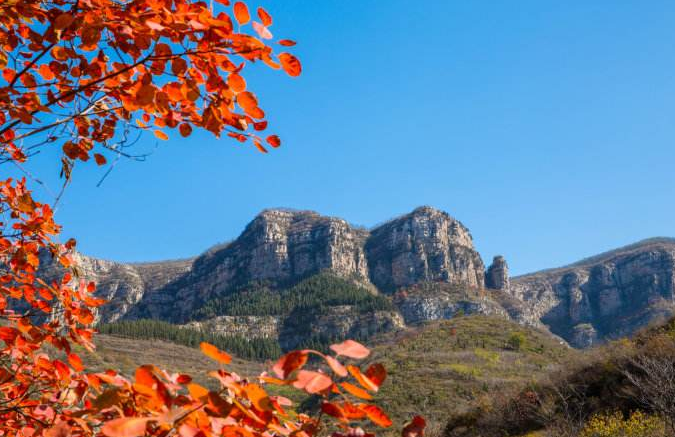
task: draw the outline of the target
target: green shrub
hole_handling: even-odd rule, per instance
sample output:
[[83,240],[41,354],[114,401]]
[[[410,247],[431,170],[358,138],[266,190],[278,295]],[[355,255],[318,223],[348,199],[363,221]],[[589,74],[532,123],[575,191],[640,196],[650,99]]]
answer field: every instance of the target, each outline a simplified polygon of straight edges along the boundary
[[515,351],[519,351],[524,348],[526,341],[526,337],[524,333],[520,332],[516,332],[511,334],[507,341],[508,347]]

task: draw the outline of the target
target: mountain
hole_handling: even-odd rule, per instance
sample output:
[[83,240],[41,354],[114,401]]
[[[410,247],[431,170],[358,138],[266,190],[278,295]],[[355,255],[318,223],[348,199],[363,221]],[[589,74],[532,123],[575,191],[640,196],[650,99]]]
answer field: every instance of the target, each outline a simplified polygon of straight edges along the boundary
[[[432,320],[448,319],[460,314],[480,314],[497,316],[540,329],[546,329],[577,347],[587,347],[617,336],[628,335],[653,320],[670,314],[674,311],[675,240],[666,238],[648,240],[567,266],[513,278],[509,277],[507,260],[498,255],[486,269],[466,226],[445,212],[425,206],[370,229],[354,226],[340,218],[323,216],[315,212],[280,209],[265,210],[255,217],[236,240],[212,248],[193,259],[151,263],[116,263],[79,255],[81,275],[98,283],[98,293],[110,302],[101,308],[97,318],[105,324],[121,320],[156,319],[231,336],[276,338],[284,349],[319,344],[348,337],[366,339],[377,333],[393,331]],[[55,276],[58,272],[46,262],[43,273]]]
[[510,279],[509,291],[511,295],[524,303],[531,318],[537,318],[549,327],[552,332],[564,338],[576,347],[585,347],[611,339],[630,335],[640,328],[656,320],[668,317],[675,311],[675,238],[656,238],[646,240],[583,260],[565,267],[530,274]]

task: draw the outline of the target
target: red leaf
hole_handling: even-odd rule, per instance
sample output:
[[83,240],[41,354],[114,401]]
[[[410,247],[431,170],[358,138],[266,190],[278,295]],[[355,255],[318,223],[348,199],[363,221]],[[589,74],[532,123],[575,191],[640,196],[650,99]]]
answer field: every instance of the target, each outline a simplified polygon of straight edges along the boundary
[[283,46],[288,46],[288,47],[297,45],[296,44],[296,42],[291,40],[285,39],[281,39],[283,40],[279,40],[278,43],[279,44]]
[[188,137],[191,133],[192,131],[192,127],[188,124],[186,123],[182,123],[179,127],[180,134],[184,137]]
[[339,406],[329,402],[323,402],[321,406],[322,412],[331,416],[341,419],[345,418],[344,411]]
[[338,355],[342,355],[351,358],[357,359],[361,359],[365,358],[370,354],[370,350],[361,344],[352,340],[347,340],[341,343],[331,345],[330,348],[333,351]]
[[362,386],[366,389],[372,391],[377,391],[379,387],[371,381],[367,376],[363,375],[358,367],[352,365],[348,365],[347,368],[349,372],[359,383]]
[[287,74],[293,77],[299,76],[301,74],[302,68],[300,61],[296,57],[291,54],[283,52],[278,56],[281,63],[282,67]]
[[392,425],[391,419],[378,407],[374,405],[359,405],[360,409],[365,412],[368,417],[372,422],[381,427],[388,427]]
[[257,10],[257,14],[261,21],[264,26],[268,27],[272,25],[272,18],[270,14],[264,9],[260,6]]
[[277,148],[278,147],[281,145],[281,141],[279,137],[276,135],[271,135],[266,138],[266,142],[273,147]]
[[54,21],[54,28],[57,30],[63,29],[71,25],[73,22],[75,18],[71,13],[61,13]]
[[292,351],[279,359],[272,369],[279,378],[285,379],[294,371],[303,367],[306,363],[308,359],[308,355],[307,352],[301,351]]
[[374,363],[368,367],[365,373],[369,380],[379,387],[380,387],[386,378],[387,375],[385,367],[379,363]]
[[402,431],[402,437],[424,437],[424,430],[426,426],[426,422],[424,418],[420,416],[415,416],[410,423],[405,425]]
[[247,6],[242,2],[236,2],[234,5],[234,14],[237,21],[240,25],[246,25],[250,20],[250,14]]
[[98,165],[105,165],[107,161],[105,157],[103,155],[96,153],[94,155],[95,160]]

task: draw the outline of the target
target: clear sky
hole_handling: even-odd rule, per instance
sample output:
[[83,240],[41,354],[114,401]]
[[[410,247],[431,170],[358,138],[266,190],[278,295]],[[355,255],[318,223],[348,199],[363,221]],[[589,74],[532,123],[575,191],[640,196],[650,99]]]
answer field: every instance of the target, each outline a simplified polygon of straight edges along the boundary
[[[675,236],[675,1],[519,1],[277,0],[248,4],[264,6],[274,16],[273,34],[300,42],[294,51],[303,61],[304,74],[296,79],[259,68],[249,80],[271,121],[271,130],[282,137],[284,145],[266,156],[227,139],[219,140],[207,133],[161,143],[147,162],[121,161],[99,189],[95,186],[103,171],[93,165],[80,165],[57,213],[67,236],[77,236],[80,250],[88,254],[120,261],[158,260],[196,255],[212,244],[235,238],[260,209],[280,206],[314,210],[368,227],[426,203],[447,211],[468,226],[485,261],[503,253],[515,274],[565,264],[599,252],[652,236]],[[47,153],[39,165],[41,173],[56,176],[58,171]],[[141,148],[154,149],[155,137],[147,136]]]

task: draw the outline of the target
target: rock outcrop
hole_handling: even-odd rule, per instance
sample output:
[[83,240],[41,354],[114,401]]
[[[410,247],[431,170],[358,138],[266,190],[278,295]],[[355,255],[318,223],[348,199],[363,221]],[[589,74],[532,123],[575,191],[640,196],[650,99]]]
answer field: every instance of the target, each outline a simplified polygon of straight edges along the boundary
[[524,302],[530,317],[539,319],[553,331],[577,347],[586,347],[605,340],[628,335],[658,319],[672,315],[675,310],[675,239],[659,238],[645,241],[584,260],[567,267],[530,274],[512,279],[509,294]]
[[493,261],[486,272],[485,285],[487,288],[508,291],[510,286],[510,280],[509,276],[508,265],[503,256],[498,255],[493,258]]
[[371,281],[380,290],[391,293],[400,288],[423,282],[444,282],[482,288],[484,284],[484,266],[480,256],[473,246],[472,237],[467,228],[446,213],[429,207],[419,207],[411,213],[395,219],[373,230],[366,244],[366,251]]

